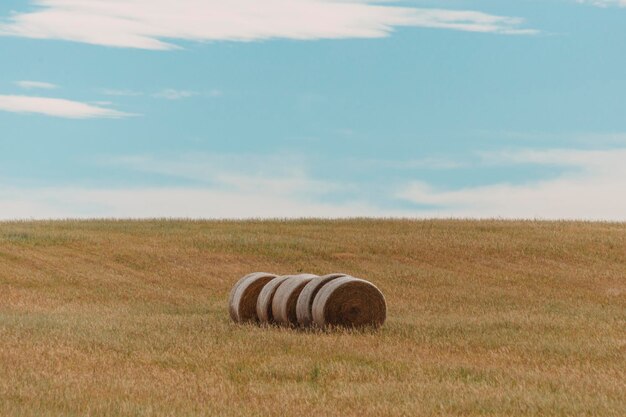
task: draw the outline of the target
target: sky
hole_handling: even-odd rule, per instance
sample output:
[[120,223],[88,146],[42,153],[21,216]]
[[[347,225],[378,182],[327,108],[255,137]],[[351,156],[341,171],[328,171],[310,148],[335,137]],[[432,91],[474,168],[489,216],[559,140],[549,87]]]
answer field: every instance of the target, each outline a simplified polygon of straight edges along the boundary
[[0,219],[119,218],[242,218],[359,217],[572,219],[626,221],[626,0],[441,0],[437,1],[295,0],[1,0],[0,5]]

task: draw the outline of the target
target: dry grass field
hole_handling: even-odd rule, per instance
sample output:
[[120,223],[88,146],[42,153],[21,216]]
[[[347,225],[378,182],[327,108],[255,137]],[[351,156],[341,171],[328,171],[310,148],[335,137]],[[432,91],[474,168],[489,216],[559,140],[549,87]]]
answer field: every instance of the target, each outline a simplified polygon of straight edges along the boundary
[[[626,416],[626,224],[553,222],[461,221],[302,221],[282,222],[90,221],[0,223],[0,416],[338,416]],[[259,270],[279,273],[302,272],[322,273],[344,272],[373,281],[385,293],[389,307],[387,324],[379,331],[304,332],[230,323],[226,303],[231,285],[244,274]]]

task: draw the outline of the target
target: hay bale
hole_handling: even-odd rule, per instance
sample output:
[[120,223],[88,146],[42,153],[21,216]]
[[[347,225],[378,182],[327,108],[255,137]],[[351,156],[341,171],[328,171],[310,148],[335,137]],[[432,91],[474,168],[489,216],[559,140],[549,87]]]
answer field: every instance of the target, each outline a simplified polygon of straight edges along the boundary
[[329,282],[320,289],[313,302],[312,311],[314,323],[319,326],[365,327],[367,326],[378,327],[382,325],[386,318],[386,304],[384,296],[377,287],[367,281],[352,277],[340,277]]
[[302,327],[307,327],[313,325],[312,307],[315,297],[321,288],[326,284],[334,279],[346,276],[347,274],[335,273],[314,278],[308,283],[305,286],[299,294],[296,305],[296,316],[298,324]]
[[257,301],[256,310],[257,315],[262,323],[272,323],[274,322],[272,310],[272,303],[275,292],[283,282],[293,277],[292,275],[285,275],[276,277],[267,283],[263,288],[260,293]]
[[298,298],[302,290],[309,282],[318,276],[310,274],[299,274],[285,281],[277,288],[272,301],[272,314],[276,323],[287,326],[298,325],[296,311],[296,306]]
[[232,288],[230,293],[228,302],[229,310],[229,314],[231,318],[233,321],[237,321],[237,317],[234,306],[233,302],[234,296],[236,291],[239,286],[244,281],[250,276],[254,274],[253,272],[252,274],[248,274],[238,280]]
[[257,299],[263,287],[270,281],[277,276],[274,274],[261,272],[257,272],[245,276],[237,282],[231,291],[229,299],[229,313],[233,321],[240,323],[250,321],[259,321],[256,312]]

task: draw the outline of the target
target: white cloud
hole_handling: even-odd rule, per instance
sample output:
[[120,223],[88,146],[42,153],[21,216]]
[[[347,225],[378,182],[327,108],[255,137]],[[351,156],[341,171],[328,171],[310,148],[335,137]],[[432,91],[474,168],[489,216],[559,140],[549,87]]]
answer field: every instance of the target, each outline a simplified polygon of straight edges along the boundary
[[399,193],[398,197],[420,204],[437,206],[442,208],[423,211],[423,215],[435,217],[510,218],[573,219],[610,220],[626,221],[626,211],[626,149],[604,151],[560,150],[509,152],[491,153],[485,155],[487,162],[502,164],[534,164],[569,167],[573,168],[557,178],[519,185],[502,183],[454,190],[437,190],[422,182],[414,182]]
[[179,218],[270,218],[384,216],[407,216],[408,212],[384,210],[364,201],[334,202],[323,202],[329,193],[346,190],[343,184],[322,181],[310,178],[305,169],[303,159],[293,155],[267,155],[204,154],[162,157],[138,156],[102,160],[101,164],[182,179],[191,185],[163,187],[94,188],[66,186],[61,187],[17,188],[0,187],[0,219],[91,218],[95,217],[136,218],[172,217]]
[[589,4],[598,7],[602,7],[604,8],[613,6],[626,7],[626,0],[577,0],[578,3],[585,4]]
[[282,38],[302,40],[352,38],[376,38],[386,36],[396,28],[405,26],[446,29],[475,32],[510,34],[536,34],[535,30],[522,28],[523,19],[491,15],[483,12],[400,7],[363,1],[321,0],[265,0],[261,1],[235,0],[33,0],[35,7],[32,11],[13,14],[0,24],[0,35],[45,39],[54,39],[117,47],[163,50],[176,48],[173,40],[206,42],[223,40],[247,41]]
[[[116,188],[103,189],[64,187],[30,189],[0,189],[0,219],[40,219],[95,218],[99,217],[114,218],[249,218],[346,217],[365,216],[389,216],[390,212],[381,210],[366,204],[356,203],[323,203],[311,200],[291,198],[283,194],[268,193],[264,191],[246,192],[196,187]],[[398,212],[394,215],[400,216],[404,213]]]
[[166,89],[152,95],[157,98],[162,98],[170,100],[178,100],[191,97],[198,95],[198,93],[194,91],[182,90],[170,89]]
[[54,84],[46,82],[33,81],[29,81],[26,80],[22,81],[17,81],[15,84],[22,88],[27,89],[54,89],[58,88],[58,86]]
[[209,184],[216,189],[225,190],[236,190],[243,193],[252,192],[261,192],[276,195],[302,196],[321,195],[341,189],[342,185],[335,183],[330,183],[311,179],[305,168],[307,164],[303,158],[296,155],[286,154],[260,155],[195,153],[189,155],[169,156],[165,158],[146,156],[131,156],[114,158],[101,161],[105,165],[114,165],[137,171],[161,175],[204,184]]
[[[201,218],[354,217],[361,216],[430,218],[434,217],[615,220],[626,221],[626,155],[626,148],[608,151],[552,150],[489,153],[483,155],[483,163],[503,165],[532,164],[572,168],[556,178],[519,185],[496,182],[490,185],[452,190],[438,190],[423,182],[411,183],[395,196],[418,204],[441,207],[437,209],[392,209],[390,204],[393,195],[382,196],[381,200],[387,199],[385,206],[370,202],[361,196],[372,194],[362,190],[368,185],[321,181],[310,177],[306,171],[306,161],[292,155],[277,155],[273,156],[203,155],[161,158],[143,156],[119,158],[102,162],[119,167],[184,179],[185,186],[154,187],[96,188],[67,186],[28,188],[19,189],[0,186],[0,219],[31,218],[88,218],[99,217],[132,218],[174,217]],[[331,197],[338,195],[356,195],[341,202]]]
[[120,118],[133,116],[130,114],[111,109],[85,103],[63,99],[41,97],[6,95],[0,95],[0,111],[29,114],[39,114],[56,117],[74,119],[107,118]]
[[368,159],[353,159],[349,161],[353,166],[364,167],[369,170],[373,168],[398,171],[403,170],[449,170],[467,167],[468,163],[462,161],[439,157],[428,157],[420,159],[400,160]]
[[109,96],[136,97],[141,96],[144,94],[138,91],[130,90],[108,89],[103,89],[99,91],[103,94]]

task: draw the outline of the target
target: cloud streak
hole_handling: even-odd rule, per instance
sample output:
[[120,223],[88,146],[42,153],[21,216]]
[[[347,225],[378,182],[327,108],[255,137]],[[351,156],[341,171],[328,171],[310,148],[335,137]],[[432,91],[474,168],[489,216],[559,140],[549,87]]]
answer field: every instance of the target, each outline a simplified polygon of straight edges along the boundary
[[626,149],[597,151],[573,150],[551,150],[489,153],[484,155],[485,162],[492,164],[531,164],[567,167],[572,168],[557,178],[524,184],[512,184],[502,183],[452,190],[437,190],[423,182],[415,182],[406,187],[397,196],[417,204],[439,207],[422,213],[429,217],[518,218],[609,220],[626,221],[626,195],[623,191],[626,187],[626,167],[623,162],[626,157]]
[[[437,189],[425,182],[417,181],[400,186],[400,192],[388,191],[374,201],[370,200],[371,187],[366,184],[326,181],[312,177],[307,173],[305,160],[292,155],[192,155],[172,157],[133,156],[100,161],[104,165],[170,177],[183,184],[174,186],[94,187],[63,186],[28,188],[13,188],[0,186],[0,219],[95,217],[136,218],[170,217],[179,218],[258,218],[341,217],[488,218],[598,220],[626,221],[626,167],[623,163],[626,157],[626,148],[610,150],[527,150],[512,152],[494,152],[482,154],[480,166],[546,165],[567,168],[556,178],[520,184],[500,182],[479,186],[448,190]],[[415,207],[396,204],[398,199],[416,203]]]
[[[106,189],[62,187],[31,189],[0,189],[0,220],[28,219],[102,218],[225,218],[231,219],[252,218],[285,218],[318,217],[325,218],[366,216],[379,217],[388,216],[390,212],[380,210],[369,205],[356,202],[346,203],[327,203],[294,199],[284,195],[258,192],[244,192],[197,187],[110,188]],[[402,212],[396,212],[396,216],[402,216]]]
[[576,0],[578,1],[578,3],[591,5],[604,8],[613,6],[626,7],[626,0]]
[[157,98],[161,98],[169,100],[178,100],[192,97],[198,95],[198,93],[194,91],[170,89],[166,89],[154,94],[153,97]]
[[316,0],[269,0],[259,1],[237,0],[44,0],[33,0],[35,8],[31,11],[14,14],[0,24],[0,35],[44,39],[66,40],[104,46],[160,50],[174,49],[178,47],[174,40],[199,42],[220,41],[249,41],[273,39],[290,39],[301,40],[386,37],[397,27],[418,27],[516,35],[536,34],[535,30],[523,28],[523,19],[489,14],[483,12],[402,7],[373,3],[366,1]]
[[108,89],[104,89],[100,90],[100,92],[105,95],[109,96],[124,97],[139,97],[143,95],[143,94],[144,93],[132,90],[109,89]]
[[37,114],[55,117],[71,119],[119,118],[133,116],[131,114],[87,103],[63,99],[31,96],[0,95],[0,111],[27,114]]
[[24,89],[48,89],[46,90],[54,89],[58,88],[58,86],[54,84],[46,82],[33,81],[29,81],[26,80],[22,81],[17,81],[15,84],[20,87]]
[[133,156],[119,157],[102,161],[104,165],[118,166],[134,171],[160,175],[185,181],[211,186],[221,190],[236,190],[243,193],[258,192],[266,194],[288,196],[295,198],[319,196],[342,189],[340,184],[320,181],[310,178],[305,168],[307,163],[303,158],[296,155],[284,154],[253,155],[239,154],[211,154],[195,153],[164,158],[148,156]]
[[318,180],[310,177],[304,168],[303,159],[293,155],[262,155],[202,154],[161,157],[135,156],[100,160],[101,165],[127,169],[138,172],[152,173],[183,180],[184,185],[170,186],[107,187],[97,188],[90,187],[62,186],[28,188],[2,187],[10,181],[0,181],[0,219],[48,219],[109,217],[118,218],[254,218],[345,217],[366,216],[381,217],[393,215],[406,216],[408,212],[385,210],[358,198],[340,201],[325,198],[338,190],[345,191],[343,184]]

